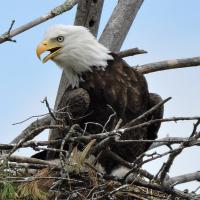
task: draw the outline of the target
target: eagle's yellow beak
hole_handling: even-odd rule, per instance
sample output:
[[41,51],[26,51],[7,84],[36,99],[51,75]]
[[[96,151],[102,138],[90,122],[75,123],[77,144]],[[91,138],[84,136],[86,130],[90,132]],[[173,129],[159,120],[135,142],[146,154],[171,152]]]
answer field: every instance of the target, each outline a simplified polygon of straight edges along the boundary
[[38,58],[40,59],[42,53],[47,52],[45,51],[49,51],[51,53],[49,54],[45,57],[44,58],[42,61],[44,63],[45,63],[49,60],[54,58],[57,54],[58,56],[58,54],[61,49],[63,47],[56,42],[49,40],[45,40],[43,41],[37,46],[36,53]]

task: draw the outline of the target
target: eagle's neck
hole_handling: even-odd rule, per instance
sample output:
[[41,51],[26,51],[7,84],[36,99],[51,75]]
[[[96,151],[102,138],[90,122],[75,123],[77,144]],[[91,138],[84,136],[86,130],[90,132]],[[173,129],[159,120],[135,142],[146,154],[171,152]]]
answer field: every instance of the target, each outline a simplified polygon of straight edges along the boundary
[[61,54],[58,60],[53,60],[64,70],[66,77],[68,81],[68,86],[71,86],[72,88],[79,87],[79,82],[84,80],[82,79],[82,75],[87,72],[92,72],[94,68],[97,69],[101,70],[105,70],[108,64],[107,63],[108,60],[113,60],[113,58],[110,54],[110,51],[105,47],[99,43],[94,39],[95,40],[84,41],[86,42],[72,43],[70,46],[66,45],[66,47],[62,50],[67,53],[65,54],[66,53]]

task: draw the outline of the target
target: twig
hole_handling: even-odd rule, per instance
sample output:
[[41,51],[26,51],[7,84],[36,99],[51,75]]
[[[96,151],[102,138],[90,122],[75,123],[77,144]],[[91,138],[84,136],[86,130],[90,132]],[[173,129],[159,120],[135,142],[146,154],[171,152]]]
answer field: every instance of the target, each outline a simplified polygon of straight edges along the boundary
[[194,191],[195,194],[200,188],[200,186],[198,186]]
[[42,147],[32,147],[34,150],[39,151],[41,150],[46,151],[58,152],[61,153],[59,152],[66,153],[67,153],[67,151],[54,148],[49,148],[51,147],[46,148]]
[[[160,185],[155,183],[149,182],[147,182],[141,179],[137,179],[134,181],[134,185],[135,185],[146,188],[147,189],[149,190],[153,189],[151,190],[159,191],[163,193],[168,193],[166,194],[172,195],[176,197],[179,197],[181,199],[192,200],[190,199],[197,200],[199,199],[197,197],[196,199],[196,194],[190,193],[190,194],[182,192],[182,191],[172,188],[166,187],[164,185]],[[121,182],[122,180],[120,178],[109,176],[105,176],[105,179],[117,181]]]
[[[186,141],[182,143],[177,150],[172,150],[174,151],[170,154],[168,159],[166,163],[164,163],[163,168],[163,169],[160,174],[160,180],[162,184],[163,182],[164,181],[166,176],[170,169],[175,159],[183,150],[185,148],[189,146],[189,141]],[[197,134],[195,138],[196,130],[197,128],[200,123],[200,120],[198,120],[195,124],[192,132],[190,137],[188,137],[192,139],[194,136],[194,139],[196,139],[200,136],[198,135]]]
[[[16,20],[12,20],[11,24],[7,32],[5,33],[5,37],[6,41],[15,42],[17,41],[12,39],[11,38],[11,31],[14,25],[15,21]],[[0,38],[1,40],[1,36]]]
[[[28,147],[35,148],[39,146],[46,146],[54,144],[60,144],[62,141],[62,139],[57,139],[59,140],[42,141],[30,141],[26,142],[21,145],[21,148],[26,148]],[[18,144],[0,144],[0,150],[10,150],[15,146]]]
[[180,191],[176,189],[171,189],[167,187],[165,187],[162,185],[160,185],[153,183],[150,182],[148,183],[144,181],[138,180],[137,180],[133,183],[136,185],[144,187],[150,189],[157,190],[163,192],[167,192],[165,193],[170,194],[174,196],[180,197],[181,199],[185,199],[189,200],[194,199],[192,200],[196,200],[198,199],[194,197],[197,195],[193,194],[188,194]]
[[190,144],[193,143],[193,145],[200,145],[200,141],[198,141],[188,138],[190,137],[185,138],[175,137],[167,137],[165,138],[164,138],[152,141],[153,144],[150,146],[148,150],[151,150],[164,145],[172,144],[176,144],[181,143],[186,141],[190,141]]
[[102,150],[106,149],[110,144],[114,142],[115,138],[116,137],[110,136],[112,137],[107,137],[101,141],[96,145],[95,146],[92,151],[92,153],[96,154],[94,153],[99,152]]
[[123,121],[121,118],[120,118],[117,123],[114,129],[115,130],[119,129]]
[[[78,124],[73,124],[75,125],[72,125],[70,129],[64,138],[61,144],[60,151],[61,149],[59,156],[61,167],[60,173],[61,177],[65,178],[66,177],[68,176],[69,177],[68,171],[66,170],[65,165],[66,163],[69,159],[71,155],[72,148],[68,150],[68,155],[67,153],[65,157],[62,152],[62,151],[64,148],[65,143],[67,142],[74,133],[74,130],[77,125]],[[61,185],[61,181],[60,181],[53,187],[56,187],[56,185]]]
[[111,114],[105,124],[104,124],[102,132],[106,131],[106,129],[109,123],[111,122],[112,118],[116,116],[116,111],[111,107],[113,106],[107,105],[109,109],[110,108],[111,109],[113,113]]
[[194,145],[199,145],[200,141],[197,141],[193,139],[187,138],[170,137],[167,137],[167,138],[155,140],[145,140],[141,139],[137,140],[117,140],[114,142],[118,145],[121,145],[135,143],[158,143],[154,145],[152,144],[148,150],[152,150],[151,149],[159,147],[164,145],[171,144],[177,144],[188,141],[191,143],[194,142]]
[[48,165],[46,166],[56,167],[57,165],[51,163],[51,162],[38,159],[34,158],[32,158],[21,156],[11,155],[13,156],[8,157],[8,160],[12,162],[22,163],[37,164]]
[[35,115],[31,116],[21,121],[13,123],[12,125],[16,125],[21,124],[25,122],[31,120],[29,119],[43,117],[49,115],[49,113],[45,113],[47,114]]
[[18,135],[15,139],[10,142],[10,144],[15,144],[17,143],[33,130],[36,128],[43,126],[47,126],[50,125],[51,121],[51,117],[50,116],[46,116],[40,119],[38,119],[29,125],[26,129],[22,131],[22,133]]
[[52,112],[48,102],[47,97],[45,97],[43,101],[40,102],[45,103],[46,106],[48,110],[50,115],[53,119],[54,120],[57,122],[64,122],[60,119],[56,118],[53,112]]
[[130,185],[126,184],[124,185],[123,185],[110,192],[108,195],[111,196],[116,193],[126,188],[130,187]]
[[194,124],[192,134],[191,132],[190,138],[195,137],[196,139],[195,135],[198,137],[197,133],[197,129],[200,123],[200,119]]
[[161,119],[150,120],[150,121],[139,124],[128,128],[123,128],[116,130],[119,132],[123,133],[131,130],[140,128],[149,126],[149,125],[160,122],[168,122],[172,121],[176,122],[178,121],[193,120],[200,120],[200,116],[195,116],[197,117],[176,117]]
[[[161,158],[174,152],[174,151],[178,151],[182,149],[183,147],[181,146],[178,147],[178,148],[171,150],[168,151],[161,154],[156,153],[156,152],[152,154],[157,156],[153,156],[150,158],[145,160],[140,163],[141,166],[147,163],[157,159],[160,158]],[[188,142],[187,146],[184,146],[185,149],[186,148],[191,147],[197,144],[195,142],[191,142],[191,144],[189,139]],[[145,153],[144,153],[139,156],[145,157],[143,156],[147,156],[147,154]]]
[[[23,169],[21,168],[32,169],[43,169],[49,166],[45,164],[34,164],[32,163],[28,164],[30,163],[25,163],[11,162],[9,161],[8,163],[11,168],[16,168],[14,169],[18,168]],[[54,169],[56,170],[55,167]]]
[[99,123],[91,122],[86,122],[85,125],[83,133],[84,136],[87,130],[88,125],[90,124],[96,126],[98,126],[102,128],[102,133],[104,129],[104,126]]
[[37,180],[47,180],[51,179],[55,180],[53,179],[58,180],[66,180],[70,182],[79,183],[83,183],[83,181],[74,179],[67,178],[57,177],[50,176],[46,177],[42,176],[38,177],[34,176],[33,178],[33,176],[29,177],[9,177],[11,176],[4,178],[0,178],[0,180],[6,181],[10,181],[15,183],[30,182]]
[[150,115],[159,108],[163,105],[168,101],[171,100],[171,97],[168,97],[168,98],[162,101],[156,105],[154,106],[146,112],[141,115],[135,119],[128,123],[123,126],[123,128],[129,127],[134,125],[134,124],[142,119],[143,119]]
[[[56,129],[54,128],[64,129],[64,128],[62,125],[48,125],[46,126],[42,126],[35,129],[26,134],[25,137],[20,140],[13,148],[6,157],[8,158],[9,157],[19,148],[22,146],[20,145],[24,145],[22,144],[27,141],[32,139],[46,129]],[[65,129],[68,129],[68,127],[65,128]]]
[[9,35],[8,32],[5,33],[0,36],[0,44],[6,42],[6,41],[10,41],[11,38],[15,36],[40,24],[63,13],[73,8],[79,1],[80,0],[68,0],[64,2],[64,3],[57,7],[53,9],[49,12],[47,14],[43,15],[28,23],[24,25],[9,32]]
[[136,48],[131,48],[133,49],[129,49],[127,50],[121,51],[117,53],[119,57],[124,58],[125,57],[134,56],[135,55],[149,53],[147,51]]

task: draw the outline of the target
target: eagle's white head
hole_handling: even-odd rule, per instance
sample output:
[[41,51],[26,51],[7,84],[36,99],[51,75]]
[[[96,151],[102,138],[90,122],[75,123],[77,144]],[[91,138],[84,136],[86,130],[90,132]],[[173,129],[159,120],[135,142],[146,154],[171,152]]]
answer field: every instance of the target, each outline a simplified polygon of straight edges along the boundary
[[105,69],[107,65],[107,60],[113,60],[112,56],[110,55],[110,51],[96,40],[96,39],[90,32],[87,28],[81,26],[63,25],[54,25],[45,32],[44,39],[38,46],[36,51],[38,58],[43,52],[49,51],[50,53],[43,59],[43,63],[47,62],[48,60],[52,60],[59,66],[63,69],[67,77],[69,86],[76,87],[78,87],[81,80],[81,74],[87,71],[92,71],[92,67],[96,67],[100,69]]

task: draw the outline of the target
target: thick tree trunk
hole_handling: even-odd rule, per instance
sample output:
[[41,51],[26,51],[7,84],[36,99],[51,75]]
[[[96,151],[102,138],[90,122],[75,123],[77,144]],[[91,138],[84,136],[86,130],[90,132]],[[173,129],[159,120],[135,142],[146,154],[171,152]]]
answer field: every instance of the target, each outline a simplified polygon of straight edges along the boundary
[[144,0],[119,0],[119,1],[112,14],[99,40],[99,41],[111,50],[114,51],[119,51],[122,45],[131,26]]

